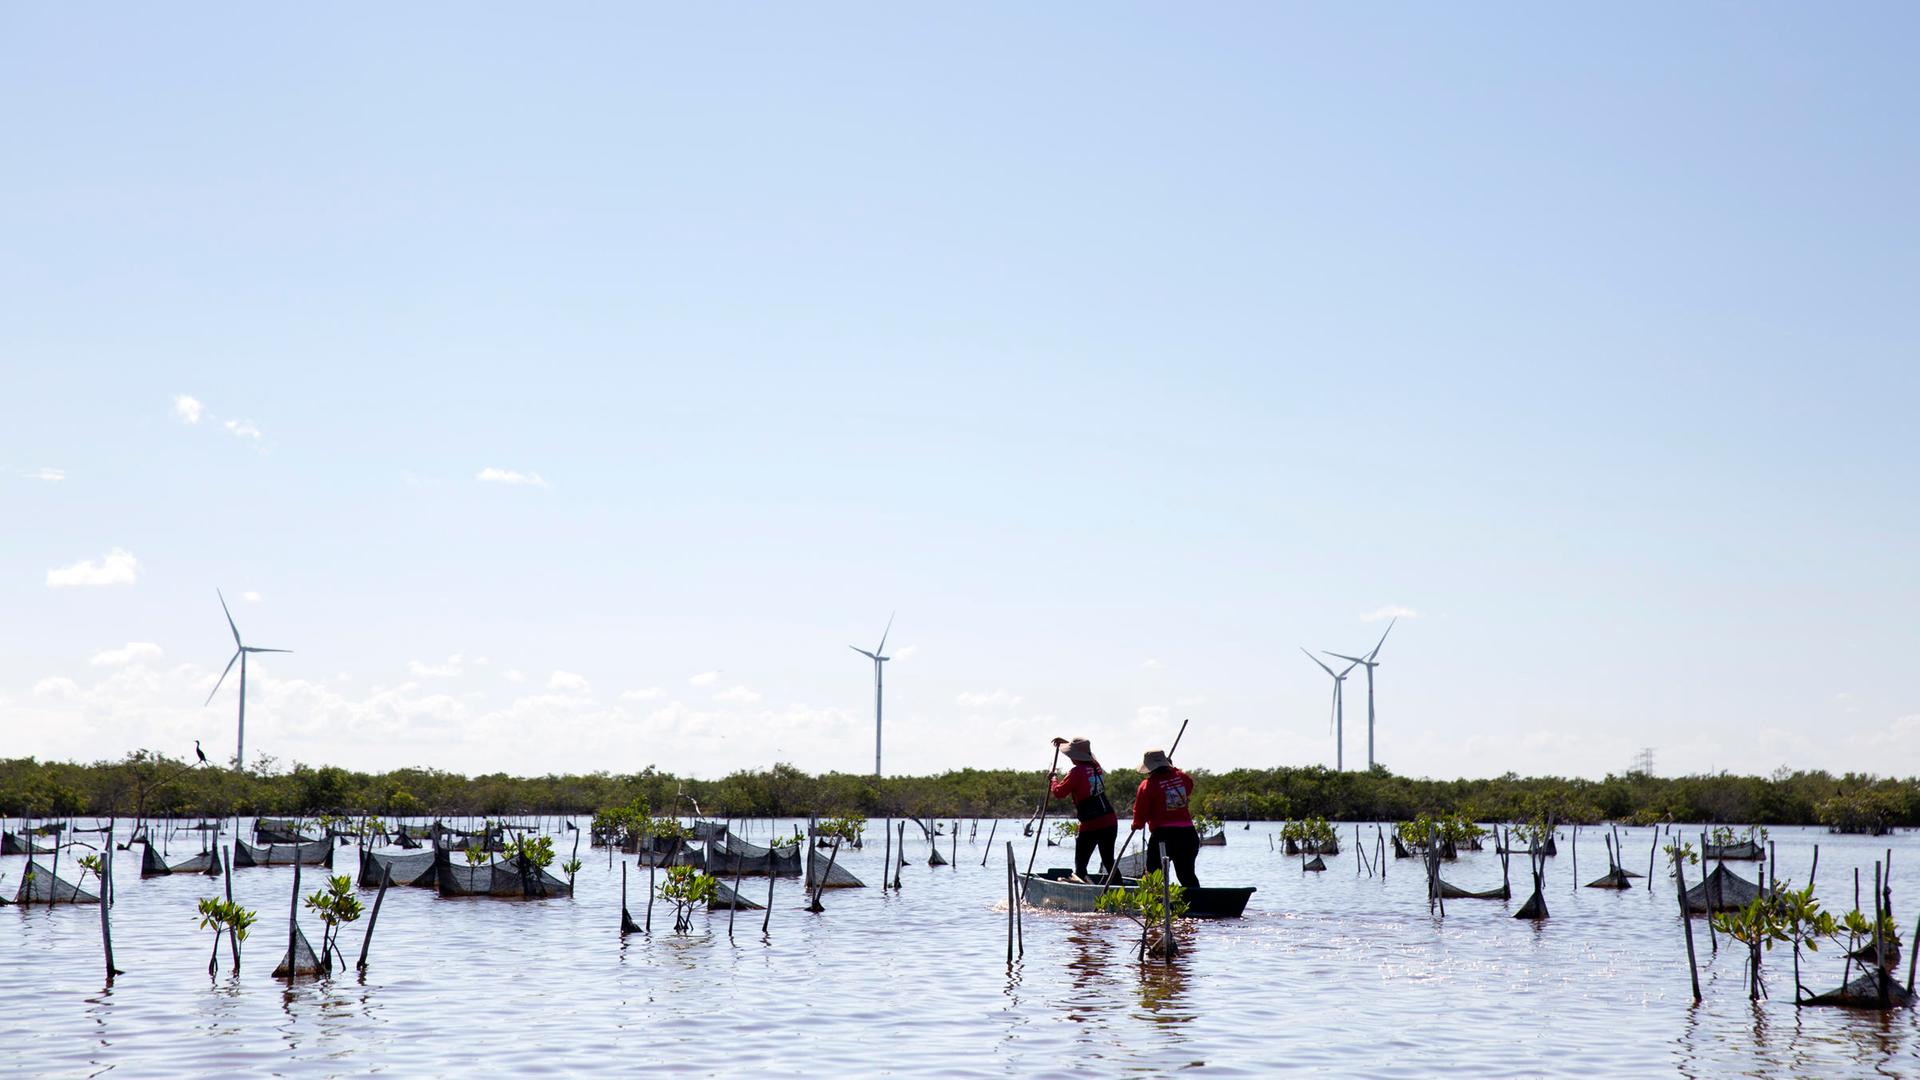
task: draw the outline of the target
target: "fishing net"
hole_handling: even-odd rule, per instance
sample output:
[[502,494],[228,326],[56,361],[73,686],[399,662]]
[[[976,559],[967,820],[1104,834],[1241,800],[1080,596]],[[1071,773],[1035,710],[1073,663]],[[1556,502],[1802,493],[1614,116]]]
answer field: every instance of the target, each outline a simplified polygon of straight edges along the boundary
[[753,844],[732,835],[707,844],[706,865],[708,871],[718,877],[730,878],[734,876],[801,876],[804,855],[799,844],[770,848]]
[[850,888],[865,887],[863,882],[855,876],[836,860],[815,857],[807,872],[807,884],[809,888]]
[[51,871],[30,860],[23,872],[23,878],[14,898],[14,904],[96,904],[101,901],[99,897],[55,876]]
[[1757,861],[1763,858],[1763,852],[1760,844],[1755,841],[1749,840],[1726,845],[1706,844],[1704,848],[1704,858],[1712,860]]
[[4,832],[0,837],[0,855],[19,855],[54,854],[54,848],[42,848],[32,844],[26,839],[12,832]]
[[1528,901],[1514,914],[1514,918],[1538,921],[1548,918],[1549,914],[1546,903],[1540,890],[1537,886]]
[[397,839],[402,838],[415,841],[432,839],[437,825],[422,825],[402,823],[396,827],[394,834]]
[[709,903],[709,909],[760,910],[765,906],[749,899],[734,890],[725,882],[717,882],[715,896]]
[[1633,887],[1631,876],[1620,868],[1616,867],[1600,878],[1588,883],[1585,887],[1592,888],[1626,890]]
[[236,868],[256,866],[292,865],[296,863],[303,865],[322,865],[332,869],[334,846],[330,840],[321,840],[298,844],[255,846],[244,841],[235,840],[232,864]]
[[948,859],[941,854],[937,846],[931,849],[928,861],[928,866],[937,866],[948,865]]
[[276,978],[319,975],[323,973],[319,958],[300,929],[296,925],[292,931],[289,950],[271,974]]
[[1302,867],[1303,872],[1321,872],[1327,869],[1324,859],[1320,855],[1316,855],[1304,863]]
[[1740,877],[1723,866],[1717,866],[1704,880],[1687,891],[1686,904],[1688,911],[1696,913],[1736,910],[1744,907],[1758,897],[1759,889],[1756,884]]
[[317,842],[315,838],[303,834],[295,830],[274,828],[266,828],[256,824],[254,832],[256,842],[267,845],[300,844]]
[[696,820],[692,825],[691,831],[692,839],[699,842],[705,842],[725,840],[729,835],[729,830],[726,824],[718,822]]
[[435,856],[431,851],[407,855],[399,855],[363,851],[360,856],[357,885],[364,888],[376,888],[382,883],[383,871],[390,871],[393,885],[433,888],[437,885],[434,872]]
[[480,897],[534,899],[568,895],[566,883],[517,857],[510,860],[477,865],[457,865],[451,860],[449,850],[441,847],[436,853],[434,872],[439,894],[443,897]]
[[1336,856],[1341,852],[1337,839],[1324,842],[1310,841],[1303,843],[1289,838],[1285,842],[1285,853],[1294,856],[1305,854]]
[[150,843],[144,845],[140,873],[141,878],[179,874],[218,875],[220,868],[219,860],[214,852],[203,852],[176,864],[168,865],[154,846]]
[[[1801,1005],[1876,1009],[1880,1007],[1879,989],[1880,971],[1870,969],[1837,989],[1801,999]],[[1886,973],[1887,1007],[1904,1007],[1912,1001],[1909,992]]]
[[1392,843],[1394,858],[1412,858],[1414,853],[1405,846],[1398,835],[1392,836]]
[[1498,888],[1481,891],[1468,890],[1449,883],[1444,878],[1437,878],[1439,895],[1446,899],[1474,899],[1507,900],[1511,898],[1511,890],[1509,885],[1505,883]]

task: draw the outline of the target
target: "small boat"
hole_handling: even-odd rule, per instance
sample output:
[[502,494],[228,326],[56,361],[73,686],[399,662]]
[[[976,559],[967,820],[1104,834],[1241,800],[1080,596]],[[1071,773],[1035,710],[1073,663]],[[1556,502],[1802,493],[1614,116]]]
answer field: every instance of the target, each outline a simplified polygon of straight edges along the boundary
[[[1025,900],[1030,906],[1070,912],[1094,912],[1101,895],[1107,891],[1099,882],[1083,883],[1069,880],[1072,872],[1066,868],[1052,868],[1041,874],[1023,874]],[[1257,890],[1253,887],[1202,887],[1184,890],[1189,917],[1237,918],[1241,916],[1252,894]],[[1114,887],[1132,890],[1138,887],[1138,878],[1123,878],[1117,880]]]

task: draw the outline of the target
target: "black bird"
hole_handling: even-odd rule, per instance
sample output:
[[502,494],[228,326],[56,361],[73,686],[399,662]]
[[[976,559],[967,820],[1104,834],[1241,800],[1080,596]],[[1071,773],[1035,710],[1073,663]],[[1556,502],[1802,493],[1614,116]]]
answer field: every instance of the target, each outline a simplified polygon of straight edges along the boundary
[[196,739],[195,748],[198,759],[201,764],[207,764],[208,760],[200,745],[200,741]]

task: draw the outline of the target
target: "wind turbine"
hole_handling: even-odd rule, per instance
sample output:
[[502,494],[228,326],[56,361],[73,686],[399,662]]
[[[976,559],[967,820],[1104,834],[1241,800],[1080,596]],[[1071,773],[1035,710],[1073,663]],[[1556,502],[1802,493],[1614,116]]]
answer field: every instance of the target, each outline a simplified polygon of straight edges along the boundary
[[222,594],[216,590],[236,644],[236,651],[207,700],[206,705],[210,703],[237,661],[240,666],[238,729],[235,760],[236,771],[244,768],[244,733],[247,669],[246,658],[249,653],[290,653],[292,650],[253,647],[244,645]]
[[1337,673],[1312,653],[1302,647],[1301,651],[1334,680],[1330,724],[1336,736],[1336,771],[1344,771],[1343,756],[1344,743],[1343,682],[1355,664],[1350,664],[1344,669]]
[[1374,669],[1378,664],[1375,658],[1398,619],[1391,620],[1388,627],[1375,647],[1363,657],[1352,657],[1327,651],[1327,655],[1365,666],[1367,679],[1367,697],[1368,769],[1372,770],[1374,763],[1374,733],[1375,717],[1374,694]]
[[868,651],[855,646],[849,646],[855,651],[869,658],[874,663],[876,732],[875,753],[875,778],[881,777],[881,744],[883,693],[883,665],[891,658],[884,655],[884,646],[894,617],[891,613],[879,643],[873,651]]

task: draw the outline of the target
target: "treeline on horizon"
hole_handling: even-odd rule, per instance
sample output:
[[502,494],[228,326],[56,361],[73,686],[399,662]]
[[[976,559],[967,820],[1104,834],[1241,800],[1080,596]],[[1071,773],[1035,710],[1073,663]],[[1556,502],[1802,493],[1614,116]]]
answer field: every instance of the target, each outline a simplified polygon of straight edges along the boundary
[[[722,818],[860,814],[875,817],[955,818],[1031,816],[1042,792],[1040,771],[960,769],[930,776],[809,775],[785,763],[710,780],[683,778],[652,768],[630,774],[598,773],[515,777],[500,772],[471,777],[424,767],[374,773],[298,764],[282,769],[269,759],[241,773],[138,751],[118,761],[87,764],[0,758],[0,815],[10,818],[364,814],[393,817],[588,813],[602,808],[643,804],[657,815],[692,815]],[[1768,777],[1716,774],[1665,778],[1634,772],[1598,780],[1507,775],[1482,779],[1435,780],[1397,776],[1384,768],[1344,773],[1316,766],[1194,771],[1197,809],[1226,820],[1262,820],[1399,821],[1426,814],[1458,814],[1483,822],[1543,819],[1564,823],[1685,821],[1734,824],[1821,825],[1864,832],[1920,824],[1920,780],[1780,769]],[[1141,775],[1133,769],[1111,770],[1108,784],[1118,810],[1126,815]],[[1054,800],[1052,814],[1066,813],[1064,801]]]

